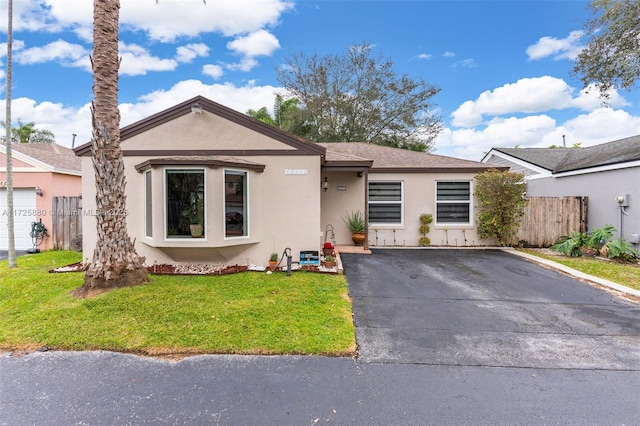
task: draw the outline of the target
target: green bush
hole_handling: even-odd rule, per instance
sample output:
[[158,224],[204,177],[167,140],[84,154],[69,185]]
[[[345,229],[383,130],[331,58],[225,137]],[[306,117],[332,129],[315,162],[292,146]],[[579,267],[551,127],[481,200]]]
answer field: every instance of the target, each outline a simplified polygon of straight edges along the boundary
[[527,201],[525,197],[526,187],[524,180],[524,174],[492,169],[476,175],[475,194],[479,203],[478,234],[483,239],[495,237],[500,246],[515,245],[516,236]]
[[426,237],[426,234],[430,232],[430,228],[429,224],[433,222],[433,215],[430,213],[423,213],[419,216],[419,220],[421,224],[418,231],[423,235],[419,240],[419,246],[427,246],[431,244],[430,238]]

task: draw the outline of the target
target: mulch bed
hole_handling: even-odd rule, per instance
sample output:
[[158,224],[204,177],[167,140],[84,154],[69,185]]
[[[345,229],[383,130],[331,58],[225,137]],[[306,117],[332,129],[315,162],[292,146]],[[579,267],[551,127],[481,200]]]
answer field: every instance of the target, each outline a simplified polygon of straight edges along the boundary
[[[149,273],[155,275],[225,275],[238,273],[247,271],[260,272],[264,272],[268,269],[252,269],[247,266],[233,265],[224,267],[209,265],[186,264],[182,265],[162,264],[156,264],[146,267]],[[49,270],[49,273],[81,272],[86,270],[88,265],[81,262],[78,262],[57,268]],[[314,265],[303,265],[292,268],[292,272],[301,271],[335,274],[337,272],[329,270],[322,269]],[[278,268],[275,272],[286,272],[286,268]]]

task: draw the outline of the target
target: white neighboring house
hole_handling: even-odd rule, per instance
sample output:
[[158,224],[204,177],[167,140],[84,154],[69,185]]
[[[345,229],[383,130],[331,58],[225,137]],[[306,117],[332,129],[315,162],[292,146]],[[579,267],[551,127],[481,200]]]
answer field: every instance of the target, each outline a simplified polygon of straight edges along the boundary
[[597,229],[609,223],[617,228],[617,237],[624,238],[638,248],[640,229],[640,135],[584,148],[492,148],[481,161],[498,166],[509,166],[511,171],[524,173],[527,181],[527,195],[560,197],[567,196],[588,196],[588,221],[589,229]]

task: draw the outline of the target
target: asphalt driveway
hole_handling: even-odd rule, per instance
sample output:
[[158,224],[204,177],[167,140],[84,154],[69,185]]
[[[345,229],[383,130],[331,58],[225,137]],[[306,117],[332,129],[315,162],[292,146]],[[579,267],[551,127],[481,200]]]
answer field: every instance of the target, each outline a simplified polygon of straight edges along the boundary
[[341,254],[353,304],[355,324],[361,363],[402,363],[436,365],[632,370],[637,370],[640,360],[640,305],[628,302],[591,285],[528,261],[502,250],[394,249],[374,249],[372,255]]

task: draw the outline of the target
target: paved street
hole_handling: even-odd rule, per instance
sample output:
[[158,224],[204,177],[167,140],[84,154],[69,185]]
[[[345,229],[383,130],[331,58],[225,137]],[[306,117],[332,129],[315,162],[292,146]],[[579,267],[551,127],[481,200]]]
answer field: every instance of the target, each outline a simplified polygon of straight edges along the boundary
[[107,352],[41,352],[0,355],[0,425],[54,424],[121,425],[154,424],[186,425],[203,424],[238,425],[492,425],[501,424],[625,425],[640,424],[640,357],[633,349],[640,321],[638,307],[584,283],[502,252],[459,253],[430,251],[374,250],[371,256],[344,255],[343,260],[353,299],[361,359],[288,356],[196,356],[173,362]]

